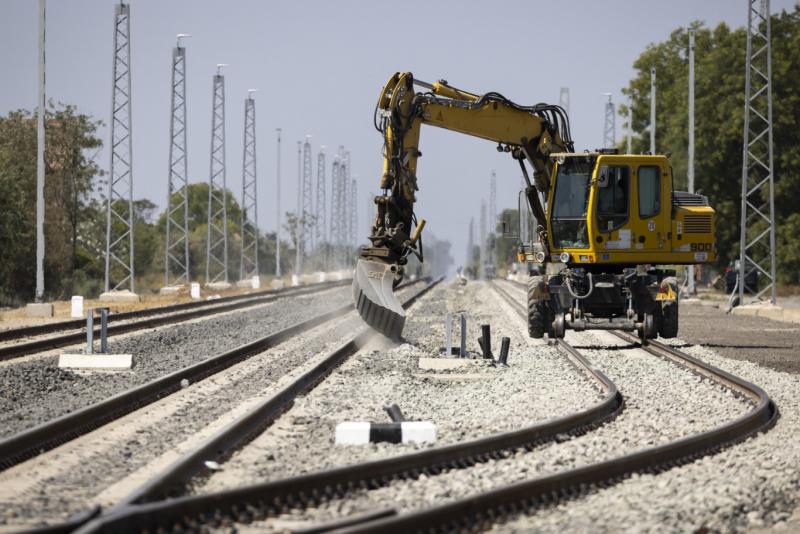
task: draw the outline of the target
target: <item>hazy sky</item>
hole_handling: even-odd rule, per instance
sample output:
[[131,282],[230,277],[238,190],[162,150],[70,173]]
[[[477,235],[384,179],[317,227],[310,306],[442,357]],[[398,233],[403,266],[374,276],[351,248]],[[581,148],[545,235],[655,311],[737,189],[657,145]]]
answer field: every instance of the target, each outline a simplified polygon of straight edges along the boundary
[[[217,63],[230,63],[226,69],[227,183],[238,199],[241,195],[243,103],[248,88],[256,88],[259,197],[259,226],[267,231],[275,228],[276,127],[283,128],[282,173],[282,211],[296,209],[296,141],[310,133],[315,152],[320,145],[327,146],[329,171],[332,153],[341,143],[350,149],[354,175],[358,176],[360,234],[366,234],[368,191],[376,192],[381,169],[381,138],[372,125],[374,104],[384,83],[394,71],[412,71],[417,78],[431,82],[443,78],[458,87],[474,92],[498,91],[521,104],[558,103],[560,86],[570,87],[572,132],[578,149],[601,147],[606,91],[619,103],[622,89],[633,75],[632,62],[648,44],[666,39],[673,30],[699,19],[711,27],[723,21],[734,27],[746,24],[747,0],[539,1],[470,2],[442,0],[434,2],[328,1],[247,1],[131,0],[134,195],[164,205],[167,187],[171,50],[178,32],[193,34],[187,41],[188,146],[190,182],[208,181],[212,78]],[[498,154],[492,143],[429,127],[421,135],[417,213],[428,220],[427,230],[452,241],[457,264],[463,261],[470,216],[478,223],[481,198],[488,198],[490,171],[498,175],[498,209],[516,204],[520,169],[508,154]],[[49,0],[47,6],[47,98],[78,105],[79,110],[110,123],[113,9],[111,0]],[[0,90],[0,114],[37,105],[37,0],[1,0],[0,5],[0,62],[3,74]],[[794,0],[772,0],[772,13],[793,7]],[[109,164],[109,152],[101,153],[97,162],[105,169]],[[108,129],[99,132],[108,144]],[[617,136],[623,135],[619,118]]]

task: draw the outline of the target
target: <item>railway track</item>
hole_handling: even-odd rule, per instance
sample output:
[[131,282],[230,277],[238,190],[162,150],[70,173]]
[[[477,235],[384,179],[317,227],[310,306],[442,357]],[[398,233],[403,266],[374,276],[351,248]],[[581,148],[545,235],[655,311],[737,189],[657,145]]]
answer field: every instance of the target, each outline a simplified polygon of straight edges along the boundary
[[178,391],[187,383],[194,383],[230,367],[237,363],[324,323],[352,311],[352,305],[348,304],[292,325],[281,330],[162,376],[101,401],[84,407],[0,440],[0,471],[10,467],[69,441],[140,408]]
[[[342,532],[400,532],[479,530],[535,507],[579,496],[594,487],[619,481],[639,472],[656,473],[718,451],[734,444],[770,427],[778,418],[778,410],[769,397],[760,387],[659,342],[650,340],[642,349],[655,356],[664,359],[729,388],[733,393],[750,399],[756,404],[748,413],[713,429],[660,445],[551,475],[512,484],[444,504],[398,516],[384,517],[344,528]],[[619,338],[629,343],[639,344],[638,338],[625,333],[613,332]],[[523,307],[519,304],[516,309],[524,314]],[[514,299],[505,293],[507,300]]]
[[[130,506],[122,507],[89,525],[83,530],[87,532],[135,531],[182,527],[192,530],[202,524],[215,524],[215,515],[219,521],[246,521],[273,514],[292,507],[304,506],[335,496],[342,496],[355,489],[380,487],[397,478],[414,478],[423,473],[433,474],[452,469],[459,469],[504,456],[521,448],[529,449],[565,434],[578,435],[591,429],[615,416],[623,406],[622,397],[614,384],[600,371],[595,368],[577,351],[567,346],[565,354],[571,363],[595,382],[603,393],[601,400],[585,410],[509,432],[504,432],[482,438],[375,461],[301,475],[250,486],[204,495],[174,498],[166,501],[146,502],[170,493],[169,488],[186,477],[181,475],[171,481],[153,481],[125,500]],[[372,520],[376,515],[371,515],[343,520],[348,524]],[[197,465],[197,461],[186,459],[186,465]],[[389,515],[392,511],[382,511],[377,516]],[[344,526],[340,521],[330,527]]]
[[[109,315],[108,336],[113,336],[159,326],[177,323],[264,304],[282,298],[304,295],[351,284],[350,279],[316,284],[307,287],[270,290],[242,295],[235,295],[209,301],[189,302]],[[31,354],[82,343],[86,340],[85,320],[80,319],[45,324],[0,331],[0,342],[4,342],[33,337],[32,339],[17,343],[6,343],[0,347],[0,361],[10,360]],[[95,331],[96,339],[101,331],[96,327]],[[62,332],[69,332],[58,335],[54,335]]]
[[[269,395],[255,405],[251,403],[248,410],[199,444],[155,476],[123,498],[114,500],[122,509],[130,504],[167,495],[181,488],[184,483],[197,475],[208,471],[206,467],[208,461],[221,459],[234,448],[243,444],[270,424],[272,420],[289,407],[297,396],[308,391],[321,381],[336,367],[359,349],[376,335],[371,329],[359,328],[357,332],[347,335],[346,341],[339,343],[333,350],[314,360],[313,366],[307,365],[297,369],[290,381],[283,381],[275,386]],[[94,510],[82,513],[77,520],[39,530],[43,532],[69,532],[98,512]],[[413,287],[419,281],[402,284],[411,293],[403,305],[409,306],[439,282],[426,283],[422,288]],[[352,305],[348,305],[348,311],[353,312]]]
[[[55,531],[67,531],[86,523],[80,532],[131,532],[164,529],[197,529],[203,526],[230,526],[237,522],[245,523],[270,517],[285,511],[344,496],[356,489],[381,487],[393,480],[463,468],[492,459],[504,458],[510,450],[532,447],[552,438],[546,427],[571,416],[517,431],[386,459],[317,472],[215,493],[147,502],[170,494],[203,468],[197,463],[202,454],[191,460],[185,457],[173,474],[164,473],[129,496],[123,505],[87,523],[91,516],[87,513],[70,524],[57,526]],[[516,483],[445,504],[401,515],[390,509],[319,525],[307,531],[314,532],[337,529],[347,532],[385,532],[473,530],[482,528],[540,505],[574,497],[594,487],[613,483],[637,472],[658,472],[719,450],[767,428],[777,419],[777,408],[759,387],[655,341],[642,349],[712,380],[753,401],[755,407],[744,415],[721,426],[658,446],[543,477]],[[603,404],[613,397],[617,412],[621,407],[621,397],[615,386],[568,344],[559,339],[558,344],[574,362],[583,360],[585,370],[605,379]],[[613,411],[597,419],[567,430],[576,433],[583,432],[612,417]],[[524,306],[501,288],[497,292],[524,316]],[[639,343],[633,336],[619,335],[628,344]]]

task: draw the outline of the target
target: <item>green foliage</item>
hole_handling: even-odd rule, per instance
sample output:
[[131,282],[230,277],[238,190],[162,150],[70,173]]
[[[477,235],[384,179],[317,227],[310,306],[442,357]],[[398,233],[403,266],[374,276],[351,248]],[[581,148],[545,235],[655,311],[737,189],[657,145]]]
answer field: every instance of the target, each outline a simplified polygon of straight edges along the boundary
[[[708,196],[718,215],[717,231],[720,267],[738,256],[742,153],[746,30],[741,28],[732,31],[724,23],[711,30],[697,21],[690,26],[696,29],[695,172],[696,188]],[[778,270],[780,280],[797,282],[798,276],[797,250],[800,245],[800,236],[796,231],[796,205],[800,189],[800,132],[795,123],[800,114],[800,87],[797,83],[797,66],[800,62],[800,5],[791,11],[772,16],[772,49],[775,187],[775,200],[778,242]],[[674,30],[667,41],[650,45],[633,64],[638,74],[622,92],[632,97],[633,105],[632,125],[633,129],[632,150],[636,152],[649,151],[650,67],[657,68],[657,109],[656,148],[659,153],[670,152],[676,189],[686,189],[688,129],[688,28]],[[630,109],[620,105],[620,113],[628,118]]]

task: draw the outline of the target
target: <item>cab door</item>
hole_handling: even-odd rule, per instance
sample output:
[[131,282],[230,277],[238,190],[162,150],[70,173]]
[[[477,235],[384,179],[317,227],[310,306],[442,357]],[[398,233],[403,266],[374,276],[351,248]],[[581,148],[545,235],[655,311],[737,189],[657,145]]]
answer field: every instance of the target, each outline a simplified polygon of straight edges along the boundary
[[631,219],[633,250],[637,252],[642,251],[655,251],[668,252],[670,248],[670,235],[671,178],[669,171],[656,164],[641,163],[634,166],[633,179],[633,192],[631,206]]

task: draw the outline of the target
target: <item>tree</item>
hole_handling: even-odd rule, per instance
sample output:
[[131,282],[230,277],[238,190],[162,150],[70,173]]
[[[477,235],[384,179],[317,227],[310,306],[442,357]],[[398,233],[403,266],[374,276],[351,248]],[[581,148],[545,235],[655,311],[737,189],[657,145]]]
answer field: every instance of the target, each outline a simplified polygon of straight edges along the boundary
[[[93,215],[87,207],[94,188],[94,179],[103,174],[89,153],[96,154],[102,143],[96,136],[96,129],[101,123],[77,112],[75,106],[50,103],[46,113],[45,124],[46,145],[45,158],[45,215],[44,228],[46,249],[45,260],[46,289],[49,296],[65,296],[72,291],[72,272],[80,266],[85,255],[79,237],[80,226]],[[36,120],[34,112],[18,110],[0,118],[0,248],[4,251],[0,261],[0,302],[18,303],[31,298],[34,292],[35,272],[36,222],[35,218],[36,190]]]
[[[724,23],[711,30],[698,21],[689,26],[696,30],[696,99],[695,103],[696,125],[695,167],[696,187],[708,196],[717,213],[717,243],[720,267],[738,257],[740,200],[741,188],[746,30],[742,28],[731,31]],[[800,236],[791,228],[800,186],[800,134],[795,123],[800,113],[800,89],[796,81],[796,65],[800,64],[800,5],[791,12],[782,12],[772,17],[773,104],[774,130],[776,233],[779,237],[777,252],[779,280],[786,282],[798,280],[796,252]],[[632,148],[635,153],[649,150],[649,117],[650,67],[657,68],[657,152],[670,152],[676,190],[686,188],[688,117],[688,28],[678,28],[667,41],[650,45],[633,64],[638,73],[622,92],[633,99],[632,127],[634,132]],[[620,105],[620,113],[627,118],[632,110]]]

